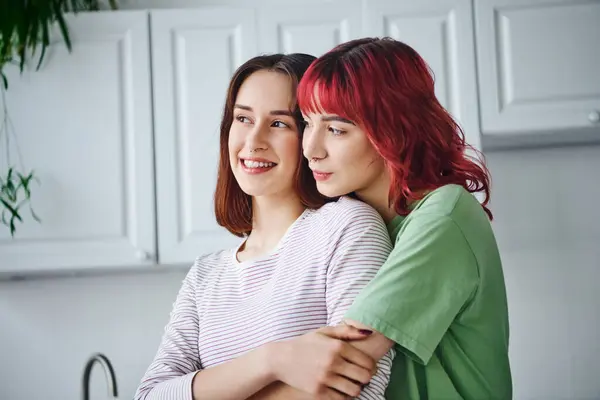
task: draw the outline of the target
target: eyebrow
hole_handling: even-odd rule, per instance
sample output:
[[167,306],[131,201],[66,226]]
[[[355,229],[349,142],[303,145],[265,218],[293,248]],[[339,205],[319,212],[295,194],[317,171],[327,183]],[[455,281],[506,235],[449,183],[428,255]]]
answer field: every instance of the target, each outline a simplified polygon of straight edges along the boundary
[[355,125],[355,123],[345,118],[338,116],[323,116],[325,117],[321,117],[321,121],[326,122],[334,121]]
[[[273,110],[268,113],[271,115],[281,115],[293,117],[293,113],[291,111],[287,110]],[[243,110],[250,111],[252,112],[253,110],[251,107],[239,104],[235,104],[233,108],[238,108]]]

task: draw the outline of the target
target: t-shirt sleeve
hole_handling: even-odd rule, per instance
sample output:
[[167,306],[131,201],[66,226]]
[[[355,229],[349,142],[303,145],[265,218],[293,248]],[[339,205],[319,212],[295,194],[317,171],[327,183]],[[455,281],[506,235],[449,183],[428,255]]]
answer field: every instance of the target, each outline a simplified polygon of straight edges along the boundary
[[402,351],[420,363],[427,364],[433,352],[457,315],[475,292],[478,282],[478,272],[475,257],[463,233],[450,217],[427,214],[414,216],[403,228],[389,257],[376,276],[360,294],[346,314],[344,318],[355,320],[371,327],[397,343]]
[[[326,297],[328,316],[328,325],[336,325],[342,322],[345,313],[361,290],[373,279],[384,262],[392,248],[391,242],[384,223],[376,212],[370,209],[366,209],[352,217],[352,222],[347,225],[338,240],[328,269],[326,289]],[[391,374],[392,362],[396,353],[394,349],[392,349],[378,361],[376,374],[371,380],[369,385],[363,389],[357,398],[367,400],[385,400],[385,391],[388,385]]]
[[192,381],[197,371],[201,369],[198,348],[198,339],[199,327],[198,314],[196,306],[196,287],[199,260],[197,260],[184,279],[170,315],[170,319],[166,327],[159,347],[154,359],[147,370],[135,395],[134,400],[162,400],[173,399],[192,400]]

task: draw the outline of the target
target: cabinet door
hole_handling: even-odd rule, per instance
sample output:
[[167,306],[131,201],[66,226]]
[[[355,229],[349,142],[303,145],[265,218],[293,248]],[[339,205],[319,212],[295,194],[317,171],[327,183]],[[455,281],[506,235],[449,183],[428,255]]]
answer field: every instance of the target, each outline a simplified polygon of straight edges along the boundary
[[326,2],[318,5],[295,5],[265,6],[260,8],[258,17],[260,53],[307,53],[318,57],[342,42],[360,37],[362,32],[361,13],[361,2],[357,0],[339,0]]
[[228,83],[235,69],[244,62],[257,54],[254,10],[238,8],[212,8],[208,9],[157,10],[151,11],[152,47],[152,63],[153,75],[159,244],[159,259],[162,264],[192,263],[196,256],[240,243],[238,239],[216,224],[213,203],[219,155],[219,129]]
[[[73,45],[72,53],[67,52],[58,29],[52,35],[52,45],[40,70],[34,72],[36,59],[30,71],[20,75],[16,67],[7,71],[9,83],[6,99],[23,165],[36,170],[41,185],[33,185],[32,196],[34,210],[42,220],[40,225],[29,218],[17,228],[16,237],[12,240],[7,229],[0,226],[0,272],[21,274],[26,272],[105,267],[143,266],[154,262],[155,238],[152,131],[147,13],[142,11],[81,13],[67,18]],[[11,149],[13,161],[17,162],[17,147]],[[3,157],[1,167],[3,173],[6,167]]]
[[410,2],[395,2],[387,0],[372,0],[368,2],[366,13],[367,19],[366,33],[370,36],[388,36],[401,41],[414,48],[430,66],[435,76],[435,93],[442,105],[453,115],[464,130],[468,143],[480,149],[475,67],[475,51],[473,35],[473,14],[470,0],[430,0]]
[[476,20],[482,124],[483,134],[496,134],[517,133],[528,131],[549,132],[573,128],[600,127],[600,0],[490,0],[476,2]]

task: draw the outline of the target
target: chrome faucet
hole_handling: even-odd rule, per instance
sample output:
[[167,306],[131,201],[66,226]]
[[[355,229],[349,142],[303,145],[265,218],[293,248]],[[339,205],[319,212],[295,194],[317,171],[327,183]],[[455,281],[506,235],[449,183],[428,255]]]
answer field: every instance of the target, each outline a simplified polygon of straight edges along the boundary
[[112,365],[107,357],[100,353],[94,353],[87,362],[84,369],[82,385],[83,387],[83,400],[89,400],[89,382],[92,369],[95,363],[98,362],[103,367],[104,373],[108,382],[108,390],[113,399],[116,399],[118,395],[117,384],[115,374]]

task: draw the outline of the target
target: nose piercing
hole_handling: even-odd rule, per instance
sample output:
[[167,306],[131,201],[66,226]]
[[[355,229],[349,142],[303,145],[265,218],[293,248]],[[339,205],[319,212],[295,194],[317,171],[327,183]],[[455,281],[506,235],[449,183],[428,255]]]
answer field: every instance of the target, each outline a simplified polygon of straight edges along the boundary
[[260,150],[266,150],[266,148],[253,148],[255,149],[251,149],[250,152],[250,153],[254,153]]

